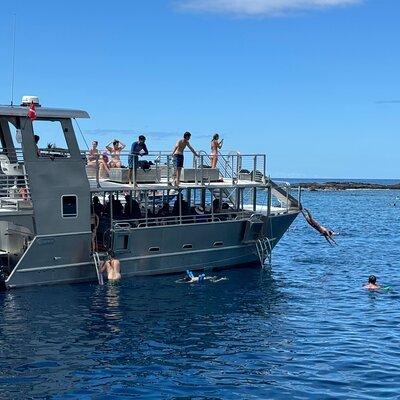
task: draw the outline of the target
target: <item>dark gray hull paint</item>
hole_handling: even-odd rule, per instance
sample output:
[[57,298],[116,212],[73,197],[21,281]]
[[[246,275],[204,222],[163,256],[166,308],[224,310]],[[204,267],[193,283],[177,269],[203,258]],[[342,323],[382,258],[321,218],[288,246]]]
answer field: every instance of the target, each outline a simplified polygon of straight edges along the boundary
[[[129,245],[127,250],[117,251],[117,256],[121,262],[121,270],[123,277],[146,275],[157,275],[183,272],[187,269],[196,270],[211,268],[221,269],[249,263],[260,262],[254,244],[243,244],[242,240],[246,221],[225,222],[151,227],[131,230],[129,234]],[[92,281],[98,281],[93,262],[89,255],[91,233],[87,232],[78,234],[67,234],[42,237],[36,237],[7,281],[7,286],[11,288],[45,284],[74,283]],[[295,219],[298,212],[273,216],[265,220],[264,231],[274,247]],[[155,253],[149,252],[149,248],[159,247],[159,251]],[[223,242],[222,247],[214,247],[214,242]],[[181,248],[188,244],[193,244],[191,249]],[[124,231],[116,234],[123,235]]]

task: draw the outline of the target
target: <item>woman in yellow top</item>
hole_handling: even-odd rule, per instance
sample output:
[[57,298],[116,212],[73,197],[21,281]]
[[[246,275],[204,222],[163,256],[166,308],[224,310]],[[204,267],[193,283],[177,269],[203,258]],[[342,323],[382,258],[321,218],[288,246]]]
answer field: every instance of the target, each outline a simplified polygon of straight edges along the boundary
[[223,138],[220,142],[219,138],[219,134],[214,134],[214,135],[211,142],[211,168],[216,168],[218,159],[218,151],[222,148],[223,142]]

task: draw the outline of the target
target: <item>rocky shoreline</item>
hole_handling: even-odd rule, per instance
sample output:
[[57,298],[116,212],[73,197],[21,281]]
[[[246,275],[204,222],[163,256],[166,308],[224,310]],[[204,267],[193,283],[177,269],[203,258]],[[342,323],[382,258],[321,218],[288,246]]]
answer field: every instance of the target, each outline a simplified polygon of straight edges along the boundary
[[300,186],[302,189],[306,189],[311,191],[326,190],[400,190],[400,182],[395,184],[388,185],[371,183],[353,182],[336,182],[332,181],[332,182],[317,183],[317,182],[302,182],[291,184],[291,188],[296,188]]

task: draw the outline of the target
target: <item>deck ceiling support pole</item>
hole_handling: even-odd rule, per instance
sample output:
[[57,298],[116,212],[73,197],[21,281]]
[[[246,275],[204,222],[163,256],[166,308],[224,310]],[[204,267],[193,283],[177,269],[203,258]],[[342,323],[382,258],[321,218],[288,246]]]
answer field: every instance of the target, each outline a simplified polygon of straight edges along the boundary
[[191,190],[192,189],[188,188],[186,190],[186,200],[188,204],[189,210],[191,206]]
[[109,195],[110,212],[110,226],[111,232],[113,229],[113,195],[111,191]]
[[255,186],[253,189],[253,210],[255,213],[257,206],[257,189]]
[[211,212],[212,222],[214,222],[214,212],[213,201],[214,189],[210,189],[211,197]]
[[268,192],[267,190],[268,196],[268,200],[267,198],[268,203],[266,204],[268,204],[267,213],[268,217],[269,217],[271,213],[272,197],[272,189],[270,184],[268,187]]
[[203,187],[201,190],[201,205],[205,210],[206,196],[206,191]]
[[178,191],[178,201],[179,217],[179,223],[182,224],[182,193],[180,188]]
[[239,211],[240,207],[240,188],[238,187],[236,187],[235,192],[235,205],[236,211]]
[[148,190],[146,190],[142,193],[144,193],[145,199],[145,224],[147,228],[148,222]]

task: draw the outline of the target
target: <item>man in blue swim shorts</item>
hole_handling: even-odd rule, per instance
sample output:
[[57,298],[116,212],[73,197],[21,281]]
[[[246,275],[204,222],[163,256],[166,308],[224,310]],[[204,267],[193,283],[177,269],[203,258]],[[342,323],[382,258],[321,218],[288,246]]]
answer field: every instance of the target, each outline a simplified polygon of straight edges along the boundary
[[182,139],[178,140],[174,148],[172,153],[174,164],[175,169],[174,186],[179,186],[181,171],[183,167],[184,163],[184,151],[187,146],[192,152],[195,156],[199,157],[199,155],[193,148],[190,144],[189,141],[191,137],[191,132],[185,132]]

